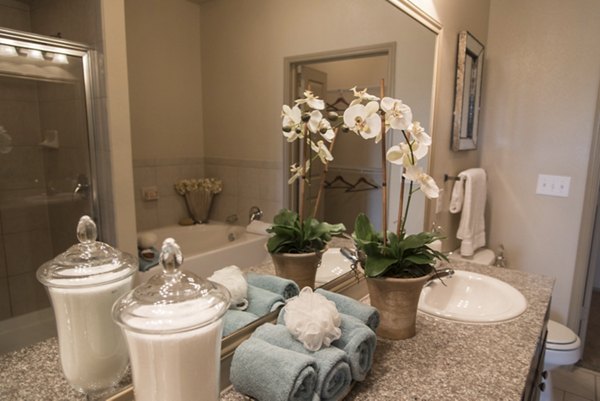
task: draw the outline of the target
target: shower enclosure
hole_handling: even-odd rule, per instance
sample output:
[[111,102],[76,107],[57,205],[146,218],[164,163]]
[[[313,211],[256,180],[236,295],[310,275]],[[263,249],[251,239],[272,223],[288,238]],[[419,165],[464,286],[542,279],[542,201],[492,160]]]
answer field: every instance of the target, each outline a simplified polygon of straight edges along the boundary
[[87,213],[100,223],[96,190],[91,83],[93,52],[85,45],[56,38],[0,28],[0,321],[49,308],[48,298],[35,276],[35,271],[44,262],[65,250],[76,241],[75,230],[79,216]]

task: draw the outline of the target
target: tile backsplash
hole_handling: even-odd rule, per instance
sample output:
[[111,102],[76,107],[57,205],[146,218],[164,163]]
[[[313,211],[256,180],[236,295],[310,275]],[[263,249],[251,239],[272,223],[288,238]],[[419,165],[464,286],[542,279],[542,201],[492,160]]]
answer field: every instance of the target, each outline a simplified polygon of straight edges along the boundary
[[[249,210],[253,206],[259,206],[264,212],[264,219],[270,221],[283,204],[282,173],[281,163],[218,158],[175,158],[173,159],[154,159],[134,160],[134,177],[137,229],[141,231],[164,226],[177,224],[180,219],[188,216],[184,198],[175,192],[174,185],[179,179],[209,177],[218,178],[223,181],[223,191],[214,197],[210,219],[224,222],[229,216],[237,215],[238,219],[236,224],[244,225],[248,223]],[[159,199],[155,200],[143,200],[143,188],[157,187]]]

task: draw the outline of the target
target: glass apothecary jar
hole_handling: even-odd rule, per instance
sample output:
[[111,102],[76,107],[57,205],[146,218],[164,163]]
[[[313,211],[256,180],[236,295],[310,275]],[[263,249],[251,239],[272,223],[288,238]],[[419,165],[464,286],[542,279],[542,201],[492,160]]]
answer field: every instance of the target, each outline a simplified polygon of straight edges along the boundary
[[89,216],[82,216],[77,227],[77,237],[80,242],[41,266],[37,271],[37,278],[46,288],[50,297],[56,320],[61,365],[66,379],[76,390],[88,394],[101,393],[115,386],[127,371],[128,363],[128,355],[124,338],[119,328],[112,319],[111,310],[114,303],[119,297],[132,289],[134,273],[138,270],[137,259],[129,254],[121,252],[107,244],[97,241],[97,227]]
[[183,256],[179,247],[172,238],[168,238],[163,243],[160,256],[163,272],[153,277],[118,300],[113,307],[113,318],[122,328],[127,341],[131,361],[135,401],[183,401],[197,399],[215,401],[219,399],[219,383],[221,340],[223,324],[222,317],[229,307],[231,294],[224,287],[187,272],[180,271],[179,267],[183,262]]

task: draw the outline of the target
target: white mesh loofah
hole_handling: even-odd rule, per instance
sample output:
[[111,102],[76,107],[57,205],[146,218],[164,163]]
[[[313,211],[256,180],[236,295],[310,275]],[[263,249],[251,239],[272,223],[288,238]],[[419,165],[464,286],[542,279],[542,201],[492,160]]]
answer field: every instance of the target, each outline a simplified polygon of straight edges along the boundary
[[284,321],[287,328],[290,332],[298,341],[302,342],[305,348],[311,351],[317,351],[323,346],[328,347],[334,341],[340,338],[341,334],[340,326],[341,322],[341,318],[334,303],[318,293],[313,293],[312,288],[306,287],[301,290],[300,295],[289,300],[284,309]]
[[231,309],[245,310],[248,306],[247,294],[248,286],[246,279],[242,271],[237,266],[234,265],[225,267],[214,272],[208,279],[209,280],[221,284],[227,288],[231,295]]

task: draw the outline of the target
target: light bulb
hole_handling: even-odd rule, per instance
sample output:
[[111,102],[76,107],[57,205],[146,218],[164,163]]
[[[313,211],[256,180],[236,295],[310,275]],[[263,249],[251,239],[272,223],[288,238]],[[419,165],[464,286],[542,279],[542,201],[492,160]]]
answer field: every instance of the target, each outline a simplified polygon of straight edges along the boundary
[[30,49],[26,51],[27,53],[27,57],[39,60],[44,60],[44,58],[42,53],[40,50]]
[[15,57],[18,55],[16,50],[13,46],[5,45],[0,45],[0,56],[11,57]]
[[52,62],[60,64],[68,64],[69,62],[66,55],[64,54],[54,53],[52,57]]

